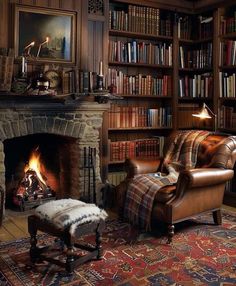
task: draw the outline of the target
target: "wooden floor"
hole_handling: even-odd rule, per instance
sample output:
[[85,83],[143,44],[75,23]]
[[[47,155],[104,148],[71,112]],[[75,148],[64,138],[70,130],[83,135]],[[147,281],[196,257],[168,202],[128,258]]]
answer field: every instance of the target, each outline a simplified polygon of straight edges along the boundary
[[[10,241],[22,238],[27,237],[29,236],[27,226],[27,218],[33,211],[20,212],[12,211],[8,209],[7,208],[6,213],[2,227],[0,227],[0,242],[3,242]],[[231,207],[224,205],[223,204],[223,209],[226,209],[231,211],[236,212],[236,208]],[[113,216],[114,218],[114,213],[109,214],[109,216]]]

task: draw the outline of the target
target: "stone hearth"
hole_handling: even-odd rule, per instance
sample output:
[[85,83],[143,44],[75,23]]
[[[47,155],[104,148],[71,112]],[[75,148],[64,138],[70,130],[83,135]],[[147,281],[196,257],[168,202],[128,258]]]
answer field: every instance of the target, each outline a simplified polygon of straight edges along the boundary
[[[30,98],[24,101],[20,98],[12,99],[5,99],[1,100],[0,113],[0,185],[5,189],[5,165],[4,160],[5,156],[4,149],[4,140],[35,134],[51,134],[69,137],[75,139],[75,145],[73,153],[75,163],[74,168],[70,170],[74,176],[78,177],[77,181],[71,183],[70,197],[79,198],[81,195],[86,196],[86,190],[84,182],[88,180],[84,171],[84,148],[89,147],[96,148],[96,166],[95,170],[96,178],[96,190],[97,202],[101,201],[100,187],[101,183],[100,168],[99,146],[100,138],[100,129],[102,125],[103,117],[103,112],[109,108],[109,104],[100,104],[92,101],[72,100],[64,101]],[[70,156],[66,154],[64,156]]]

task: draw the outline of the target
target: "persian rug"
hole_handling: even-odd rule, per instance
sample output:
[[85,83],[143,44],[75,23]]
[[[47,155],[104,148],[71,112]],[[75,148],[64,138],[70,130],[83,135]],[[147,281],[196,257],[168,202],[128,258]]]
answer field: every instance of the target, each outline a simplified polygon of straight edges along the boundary
[[[208,214],[195,217],[187,222],[176,224],[176,233],[171,244],[167,244],[164,229],[159,228],[158,233],[140,233],[128,224],[114,220],[108,221],[102,237],[103,259],[98,261],[94,260],[81,265],[71,275],[58,266],[46,262],[42,262],[32,265],[29,258],[29,238],[0,244],[0,285],[26,286],[41,285],[49,286],[60,285],[74,285],[78,286],[91,285],[107,286],[112,285],[127,286],[152,285],[193,286],[191,285],[201,286],[205,285],[222,286],[236,285],[236,214],[223,211],[223,226],[217,226],[212,223],[212,214]],[[43,234],[39,236],[39,243],[43,245],[55,240],[51,237]],[[91,241],[92,237],[86,236],[83,241]]]

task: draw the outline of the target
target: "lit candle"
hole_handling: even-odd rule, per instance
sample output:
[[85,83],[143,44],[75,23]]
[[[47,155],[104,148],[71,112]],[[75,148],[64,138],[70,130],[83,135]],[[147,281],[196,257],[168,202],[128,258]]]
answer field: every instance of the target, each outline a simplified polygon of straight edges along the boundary
[[37,56],[35,57],[39,57],[41,49],[44,44],[47,44],[48,47],[49,37],[46,37],[46,40],[40,44],[38,49]]
[[28,56],[30,56],[30,52],[31,48],[35,45],[35,42],[32,42],[24,48],[24,53]]
[[99,76],[103,76],[103,65],[102,61],[100,61],[99,66]]
[[24,75],[25,71],[25,58],[26,57],[22,56],[22,75]]

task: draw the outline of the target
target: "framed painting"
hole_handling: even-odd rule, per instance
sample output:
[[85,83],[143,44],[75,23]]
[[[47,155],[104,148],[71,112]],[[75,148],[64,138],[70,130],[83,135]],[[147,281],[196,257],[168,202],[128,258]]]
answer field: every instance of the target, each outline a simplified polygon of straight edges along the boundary
[[26,56],[30,60],[34,60],[48,62],[75,63],[75,39],[76,33],[75,32],[76,24],[76,13],[67,11],[42,8],[36,8],[28,6],[15,5],[15,12],[14,37],[15,53],[16,57]]

